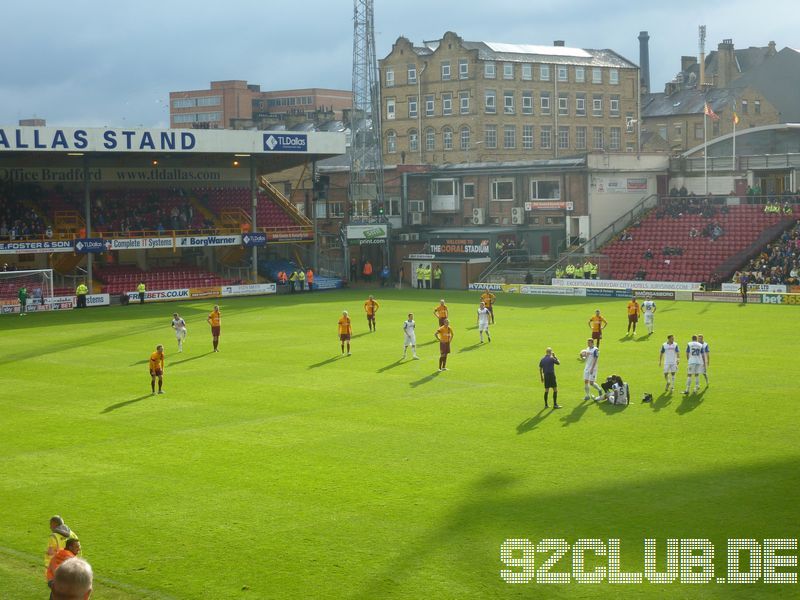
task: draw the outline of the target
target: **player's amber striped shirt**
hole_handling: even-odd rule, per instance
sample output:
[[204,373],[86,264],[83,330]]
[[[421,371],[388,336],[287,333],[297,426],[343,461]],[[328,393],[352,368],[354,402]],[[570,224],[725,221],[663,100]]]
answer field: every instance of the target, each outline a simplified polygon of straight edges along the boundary
[[378,302],[374,300],[367,300],[364,305],[365,310],[367,315],[374,316],[376,312],[380,306]]
[[343,316],[338,320],[338,331],[340,335],[348,334],[352,334],[351,321],[349,317]]
[[149,362],[149,371],[164,370],[164,353],[162,352],[155,351],[150,355]]
[[442,318],[447,318],[448,314],[448,307],[445,305],[438,304],[434,310],[434,311],[437,317]]
[[221,313],[216,311],[212,311],[209,315],[208,319],[212,327],[221,327]]
[[452,328],[447,325],[443,325],[437,329],[438,339],[442,342],[446,343],[451,341],[453,337],[454,333]]

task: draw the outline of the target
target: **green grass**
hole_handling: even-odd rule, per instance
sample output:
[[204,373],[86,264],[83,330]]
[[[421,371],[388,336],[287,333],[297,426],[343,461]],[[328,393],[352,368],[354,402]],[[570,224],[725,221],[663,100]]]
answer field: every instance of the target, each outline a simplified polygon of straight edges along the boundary
[[[800,486],[797,425],[800,415],[794,383],[796,315],[790,307],[659,302],[653,338],[624,339],[626,301],[499,296],[491,344],[479,345],[475,321],[477,294],[446,292],[455,334],[448,372],[438,374],[433,309],[441,292],[379,290],[378,333],[368,334],[362,307],[367,293],[351,291],[222,301],[223,325],[220,354],[212,354],[206,316],[213,302],[118,307],[0,319],[2,333],[0,411],[0,599],[44,598],[41,562],[49,515],[59,512],[78,533],[97,578],[95,598],[780,598],[795,592],[796,586],[757,585],[508,585],[501,578],[500,546],[506,538],[622,539],[622,570],[642,571],[643,538],[657,538],[662,554],[667,538],[708,538],[717,546],[717,570],[724,571],[727,538],[798,537]],[[703,332],[712,349],[711,386],[698,396],[664,395],[657,353],[667,333],[674,333],[682,347],[695,332]],[[585,345],[588,318],[598,306],[610,322],[601,348],[600,375],[618,372],[630,382],[634,400],[628,408],[583,402],[582,366],[576,355]],[[560,411],[543,411],[537,364],[548,344],[559,354]],[[166,346],[165,396],[150,396],[146,360],[158,342]],[[420,361],[402,361],[402,321],[410,310],[416,314]],[[340,358],[335,324],[343,308],[354,316],[353,356]],[[186,318],[189,330],[184,352],[178,355],[169,322],[175,309]],[[656,397],[652,405],[638,402],[646,390]],[[677,384],[686,382],[683,359]],[[553,570],[569,571],[567,558]]]

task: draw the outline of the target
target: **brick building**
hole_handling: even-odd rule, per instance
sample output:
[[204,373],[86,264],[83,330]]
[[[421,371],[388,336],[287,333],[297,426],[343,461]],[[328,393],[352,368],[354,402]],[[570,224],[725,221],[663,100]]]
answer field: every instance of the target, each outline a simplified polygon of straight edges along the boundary
[[276,124],[291,121],[342,119],[345,111],[352,107],[352,91],[314,88],[274,91],[261,91],[260,87],[242,80],[212,81],[208,89],[170,92],[170,122],[172,128],[240,128],[244,126],[264,129]]

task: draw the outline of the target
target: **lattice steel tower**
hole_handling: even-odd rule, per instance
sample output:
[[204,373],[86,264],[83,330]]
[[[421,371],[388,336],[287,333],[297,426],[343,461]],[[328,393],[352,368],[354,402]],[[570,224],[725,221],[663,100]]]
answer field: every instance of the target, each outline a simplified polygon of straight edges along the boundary
[[375,52],[374,19],[373,0],[354,0],[354,31],[352,85],[353,97],[353,112],[351,117],[350,178],[350,187],[349,191],[351,207],[355,215],[376,215],[378,206],[383,207],[384,199],[384,169],[382,151],[380,83]]

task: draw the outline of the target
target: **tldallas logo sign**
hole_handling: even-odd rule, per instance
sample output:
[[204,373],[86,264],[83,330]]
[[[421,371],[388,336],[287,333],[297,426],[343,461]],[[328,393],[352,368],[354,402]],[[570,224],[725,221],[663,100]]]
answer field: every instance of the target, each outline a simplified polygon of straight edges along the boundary
[[265,152],[306,152],[308,147],[307,140],[308,136],[305,134],[285,134],[265,133],[263,136],[263,148]]

